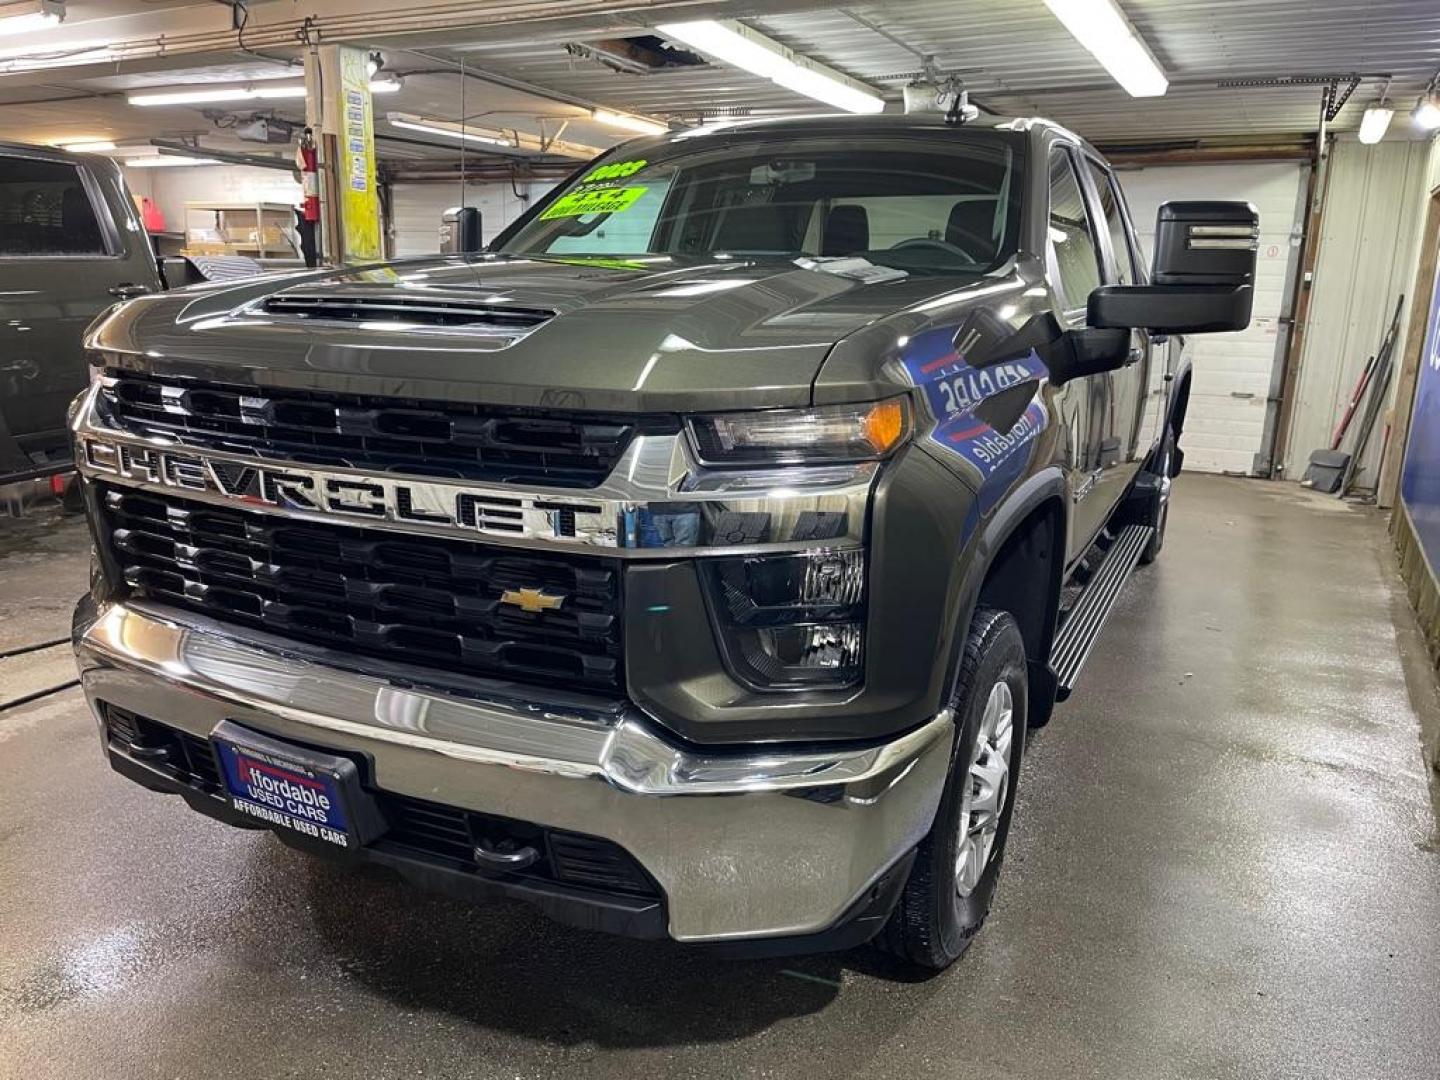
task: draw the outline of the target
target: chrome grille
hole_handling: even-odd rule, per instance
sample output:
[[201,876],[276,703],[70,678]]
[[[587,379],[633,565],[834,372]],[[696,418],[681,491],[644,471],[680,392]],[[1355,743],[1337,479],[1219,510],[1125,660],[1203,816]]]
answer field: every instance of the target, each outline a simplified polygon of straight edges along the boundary
[[[478,547],[468,542],[415,537],[346,526],[300,523],[278,516],[102,487],[101,494],[113,554],[133,595],[263,629],[282,636],[446,671],[608,691],[619,689],[621,677],[620,573],[613,561]],[[525,590],[563,598],[557,607],[532,612],[501,598]]]
[[361,469],[374,472],[578,488],[597,486],[608,476],[635,435],[678,431],[678,421],[671,417],[564,413],[409,399],[211,383],[113,370],[104,378],[96,405],[107,422],[126,431],[183,445],[251,455],[262,459]]

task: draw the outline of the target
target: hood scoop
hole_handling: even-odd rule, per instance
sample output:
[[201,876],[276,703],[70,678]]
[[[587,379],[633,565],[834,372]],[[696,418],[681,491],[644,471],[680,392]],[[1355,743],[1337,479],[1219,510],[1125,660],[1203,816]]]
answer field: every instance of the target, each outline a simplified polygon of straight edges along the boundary
[[555,311],[483,302],[466,298],[398,296],[391,292],[381,296],[351,293],[287,292],[267,297],[260,306],[265,313],[277,317],[329,323],[366,323],[368,329],[458,328],[515,333],[535,329],[554,317]]

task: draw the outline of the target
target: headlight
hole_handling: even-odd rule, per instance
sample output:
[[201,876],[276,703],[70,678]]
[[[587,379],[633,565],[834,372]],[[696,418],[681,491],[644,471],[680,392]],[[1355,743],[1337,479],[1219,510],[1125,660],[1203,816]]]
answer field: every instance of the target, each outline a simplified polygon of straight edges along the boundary
[[710,559],[702,564],[719,634],[731,671],[744,683],[761,690],[847,687],[859,682],[863,673],[865,555],[860,549],[818,550],[804,554]]
[[906,399],[899,397],[875,403],[711,415],[691,418],[688,423],[692,445],[700,462],[710,465],[760,465],[867,461],[882,458],[899,446],[910,434],[910,416]]

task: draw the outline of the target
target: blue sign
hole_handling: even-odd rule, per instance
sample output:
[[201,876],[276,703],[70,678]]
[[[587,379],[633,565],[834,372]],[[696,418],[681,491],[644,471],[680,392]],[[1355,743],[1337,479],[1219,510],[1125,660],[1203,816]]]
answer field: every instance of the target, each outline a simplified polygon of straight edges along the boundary
[[[912,381],[923,390],[937,424],[928,436],[948,453],[959,455],[975,467],[986,481],[995,476],[1005,479],[1024,470],[1025,449],[1048,424],[1048,416],[1039,396],[1039,388],[1049,371],[1033,349],[1025,356],[973,368],[954,348],[955,327],[927,331],[910,342],[901,359]],[[1002,432],[976,415],[975,409],[988,398],[1027,383],[1032,384],[1036,394],[1015,423]]]
[[1435,290],[1431,298],[1428,322],[1409,434],[1401,487],[1402,498],[1432,571],[1440,572],[1440,274],[1437,274]]
[[269,752],[217,740],[215,744],[233,809],[260,823],[287,829],[344,848],[352,846],[337,777],[329,772],[280,758]]

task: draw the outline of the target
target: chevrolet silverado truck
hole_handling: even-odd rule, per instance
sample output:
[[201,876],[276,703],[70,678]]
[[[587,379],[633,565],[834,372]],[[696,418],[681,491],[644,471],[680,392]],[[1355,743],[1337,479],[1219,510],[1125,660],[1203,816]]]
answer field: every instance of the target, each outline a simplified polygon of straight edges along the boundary
[[1127,574],[1160,551],[1190,385],[1182,334],[1241,329],[1249,320],[1257,219],[1246,203],[1169,203],[1161,208],[1148,272],[1115,173],[1085,140],[1039,119],[952,123],[938,115],[738,122],[628,142],[581,169],[479,252],[139,297],[105,317],[87,336],[92,381],[71,422],[97,555],[73,628],[81,676],[110,764],[126,777],[233,825],[269,829],[304,850],[388,867],[415,883],[467,897],[514,896],[574,925],[748,953],[822,951],[874,939],[912,965],[940,970],[962,953],[990,909],[1012,818],[1026,737],[1070,691]]
[[87,381],[82,343],[87,325],[115,301],[162,289],[152,249],[118,165],[109,159],[51,148],[0,143],[0,483],[55,474],[72,469],[66,407]]

